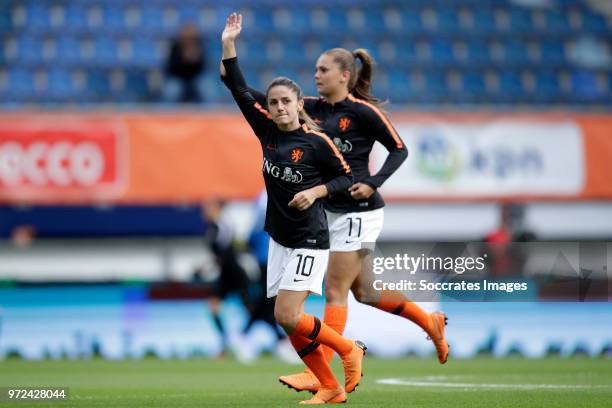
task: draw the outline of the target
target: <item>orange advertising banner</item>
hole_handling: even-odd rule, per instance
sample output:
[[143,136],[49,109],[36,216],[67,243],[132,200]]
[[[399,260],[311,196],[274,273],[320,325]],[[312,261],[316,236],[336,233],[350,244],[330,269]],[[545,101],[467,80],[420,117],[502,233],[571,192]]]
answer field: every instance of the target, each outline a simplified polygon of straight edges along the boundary
[[[260,144],[241,115],[237,113],[158,112],[46,113],[21,112],[0,114],[0,203],[182,203],[198,201],[204,198],[248,199],[254,197],[263,187]],[[429,144],[415,139],[408,161],[396,175],[381,190],[390,201],[434,200],[525,199],[601,199],[612,200],[612,116],[603,115],[555,114],[532,115],[512,114],[441,114],[395,113],[390,118],[403,136],[423,124],[442,124],[423,133],[426,141],[430,136],[439,140]],[[562,140],[574,149],[568,156],[564,146],[554,140]],[[548,135],[532,145],[531,141],[545,130]],[[445,156],[441,157],[438,149],[449,143]],[[459,173],[462,154],[466,172]],[[476,128],[482,129],[472,141],[471,136]],[[491,177],[501,175],[506,178],[500,182]],[[513,126],[499,126],[501,120]],[[551,127],[537,127],[540,121]],[[554,132],[559,132],[559,139],[554,139]],[[496,140],[497,145],[491,146],[490,140]],[[563,155],[559,160],[556,148]],[[511,134],[522,135],[512,139]]]

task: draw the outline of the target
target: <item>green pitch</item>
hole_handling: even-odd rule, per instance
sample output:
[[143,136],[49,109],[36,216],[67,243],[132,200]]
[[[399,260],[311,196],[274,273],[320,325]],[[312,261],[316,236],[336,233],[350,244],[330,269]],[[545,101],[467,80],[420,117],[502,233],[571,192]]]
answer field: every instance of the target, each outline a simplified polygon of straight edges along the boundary
[[[186,361],[137,360],[133,361],[44,361],[40,362],[0,361],[0,387],[51,386],[70,388],[70,401],[62,403],[10,403],[0,401],[0,406],[32,407],[162,407],[166,408],[199,407],[291,407],[311,395],[290,390],[277,382],[277,375],[298,371],[299,367],[285,365],[273,359],[264,359],[246,367],[230,359],[216,361],[202,359]],[[543,360],[503,359],[450,360],[446,366],[440,366],[435,360],[405,359],[387,360],[366,358],[363,380],[357,391],[349,396],[349,405],[357,407],[409,407],[413,408],[476,407],[612,407],[612,362],[608,359],[547,359]],[[340,366],[334,368],[340,374]]]

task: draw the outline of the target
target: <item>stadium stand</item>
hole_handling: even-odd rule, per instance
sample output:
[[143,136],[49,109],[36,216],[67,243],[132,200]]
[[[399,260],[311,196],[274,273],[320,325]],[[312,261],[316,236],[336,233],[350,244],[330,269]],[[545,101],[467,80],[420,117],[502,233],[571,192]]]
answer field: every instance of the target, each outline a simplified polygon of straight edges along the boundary
[[[253,2],[238,0],[222,5],[209,0],[131,1],[103,0],[96,2],[81,0],[16,1],[6,0],[0,7],[0,78],[5,78],[0,87],[0,99],[5,106],[22,104],[160,102],[160,78],[169,40],[183,23],[196,22],[207,39],[206,49],[210,61],[220,58],[216,35],[231,7],[244,13],[249,34],[241,42],[244,64],[256,86],[263,87],[272,63],[277,71],[302,80],[304,88],[313,91],[307,71],[320,51],[331,47],[347,45],[368,48],[379,62],[376,80],[379,96],[398,104],[468,104],[503,106],[509,103],[536,105],[611,106],[612,59],[609,40],[612,36],[612,19],[587,0],[554,0],[546,7],[526,7],[508,0],[363,1],[297,1],[289,7],[285,2],[270,0]],[[212,69],[205,80],[209,103],[226,103],[228,98]],[[573,52],[570,48],[584,46],[585,37],[596,51]],[[492,79],[488,87],[482,75],[485,71]],[[449,76],[457,77],[453,86],[448,83]],[[422,82],[408,81],[409,77],[422,78]]]

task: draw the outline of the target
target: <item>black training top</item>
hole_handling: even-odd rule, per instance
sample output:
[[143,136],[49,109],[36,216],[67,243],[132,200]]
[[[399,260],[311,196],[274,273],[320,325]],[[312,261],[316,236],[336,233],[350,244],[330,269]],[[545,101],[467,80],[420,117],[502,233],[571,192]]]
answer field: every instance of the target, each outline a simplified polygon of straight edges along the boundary
[[224,81],[230,90],[240,109],[262,145],[263,157],[263,174],[268,196],[265,229],[275,241],[288,248],[306,248],[329,249],[329,237],[327,221],[324,211],[323,200],[316,200],[310,208],[304,212],[287,206],[295,194],[324,183],[330,196],[346,191],[353,181],[351,170],[343,157],[334,144],[325,134],[313,131],[304,125],[296,130],[287,132],[282,132],[271,119],[270,115],[256,100],[249,91],[239,67],[237,58],[222,60],[228,76]]
[[[372,104],[357,98],[349,94],[347,98],[334,104],[328,103],[324,98],[316,97],[305,97],[305,110],[329,136],[345,158],[351,168],[355,181],[367,184],[376,190],[370,198],[363,200],[354,200],[347,191],[332,196],[326,200],[325,207],[328,211],[343,213],[368,211],[383,207],[385,203],[377,189],[396,171],[408,156],[408,150],[396,131],[386,116],[379,108]],[[371,175],[368,166],[370,153],[376,140],[385,146],[389,153],[382,167],[375,175]],[[251,94],[264,106],[266,106],[266,96],[250,87]]]

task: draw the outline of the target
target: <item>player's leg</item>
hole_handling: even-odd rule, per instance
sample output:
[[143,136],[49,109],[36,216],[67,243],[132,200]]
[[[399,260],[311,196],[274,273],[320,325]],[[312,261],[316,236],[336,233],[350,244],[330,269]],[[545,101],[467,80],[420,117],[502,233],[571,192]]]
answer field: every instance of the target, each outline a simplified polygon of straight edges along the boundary
[[[341,335],[344,331],[346,324],[348,312],[347,304],[348,300],[348,294],[353,284],[353,281],[359,276],[362,265],[362,261],[365,254],[364,251],[352,251],[350,252],[331,252],[325,286],[325,296],[326,302],[324,316],[324,322]],[[333,357],[334,351],[328,347],[324,347],[324,351],[327,361],[331,361]]]
[[[278,322],[286,331],[299,354],[307,353],[314,356],[310,362],[305,361],[320,381],[321,386],[315,398],[321,398],[321,394],[329,393],[329,390],[337,390],[332,380],[332,373],[328,363],[319,347],[323,344],[331,348],[341,356],[345,371],[345,388],[347,392],[353,391],[361,379],[361,365],[365,350],[365,346],[359,342],[355,342],[345,338],[314,316],[303,312],[303,303],[309,292],[297,292],[290,290],[279,290],[275,308],[275,316]],[[304,346],[301,350],[296,347]]]
[[319,342],[314,341],[300,334],[295,330],[303,315],[303,303],[308,295],[309,291],[299,291],[279,290],[275,306],[275,316],[278,322],[288,334],[292,345],[302,360],[316,376],[320,385],[320,390],[324,390],[325,396],[324,400],[339,400],[336,402],[342,402],[346,400],[346,395],[325,359]]
[[364,259],[362,272],[355,280],[351,289],[357,301],[368,305],[389,313],[394,314],[409,320],[416,324],[424,330],[433,342],[438,356],[439,361],[442,365],[447,361],[448,355],[448,345],[445,338],[446,317],[442,312],[427,313],[415,303],[409,300],[402,292],[389,290],[377,291],[373,285],[373,275],[371,269],[372,263],[370,259]]
[[[289,249],[271,241],[271,248],[268,267],[268,296],[278,295],[276,300],[275,311],[276,320],[290,336],[297,336],[306,338],[310,341],[331,347],[341,356],[345,369],[345,386],[347,391],[353,391],[361,377],[361,361],[365,352],[365,345],[346,339],[318,319],[311,315],[303,313],[302,305],[305,297],[301,298],[293,292],[314,293],[320,295],[322,291],[322,284],[329,258],[329,251],[317,249]],[[319,345],[316,354],[321,357],[320,362],[329,371],[329,366],[324,358]],[[273,270],[280,270],[280,273]]]
[[[326,304],[323,322],[341,335],[344,330],[347,319],[347,305],[348,293],[355,278],[359,276],[362,265],[362,259],[365,254],[361,249],[361,240],[365,237],[366,227],[371,229],[372,222],[364,224],[362,214],[350,213],[346,214],[327,212],[330,235],[330,245],[331,249],[330,258],[327,270],[325,290]],[[310,370],[306,369],[302,372],[281,377],[282,382],[299,391],[305,390],[312,391],[312,385],[316,380]],[[334,350],[322,345],[328,363],[333,358]],[[382,228],[382,219],[379,223]]]
[[222,355],[226,353],[228,348],[228,339],[227,332],[223,323],[220,316],[221,308],[223,302],[222,298],[215,296],[208,299],[208,304],[212,315],[213,321],[221,337],[222,345]]
[[[383,227],[384,215],[383,208],[374,210],[356,213],[327,213],[329,225],[331,250],[325,290],[326,303],[324,319],[325,323],[329,325],[342,334],[345,328],[348,314],[347,304],[349,291],[352,287],[354,282],[360,275],[365,264],[365,258],[372,249],[368,247],[375,243]],[[333,352],[327,348],[323,348],[329,362],[333,357]]]

